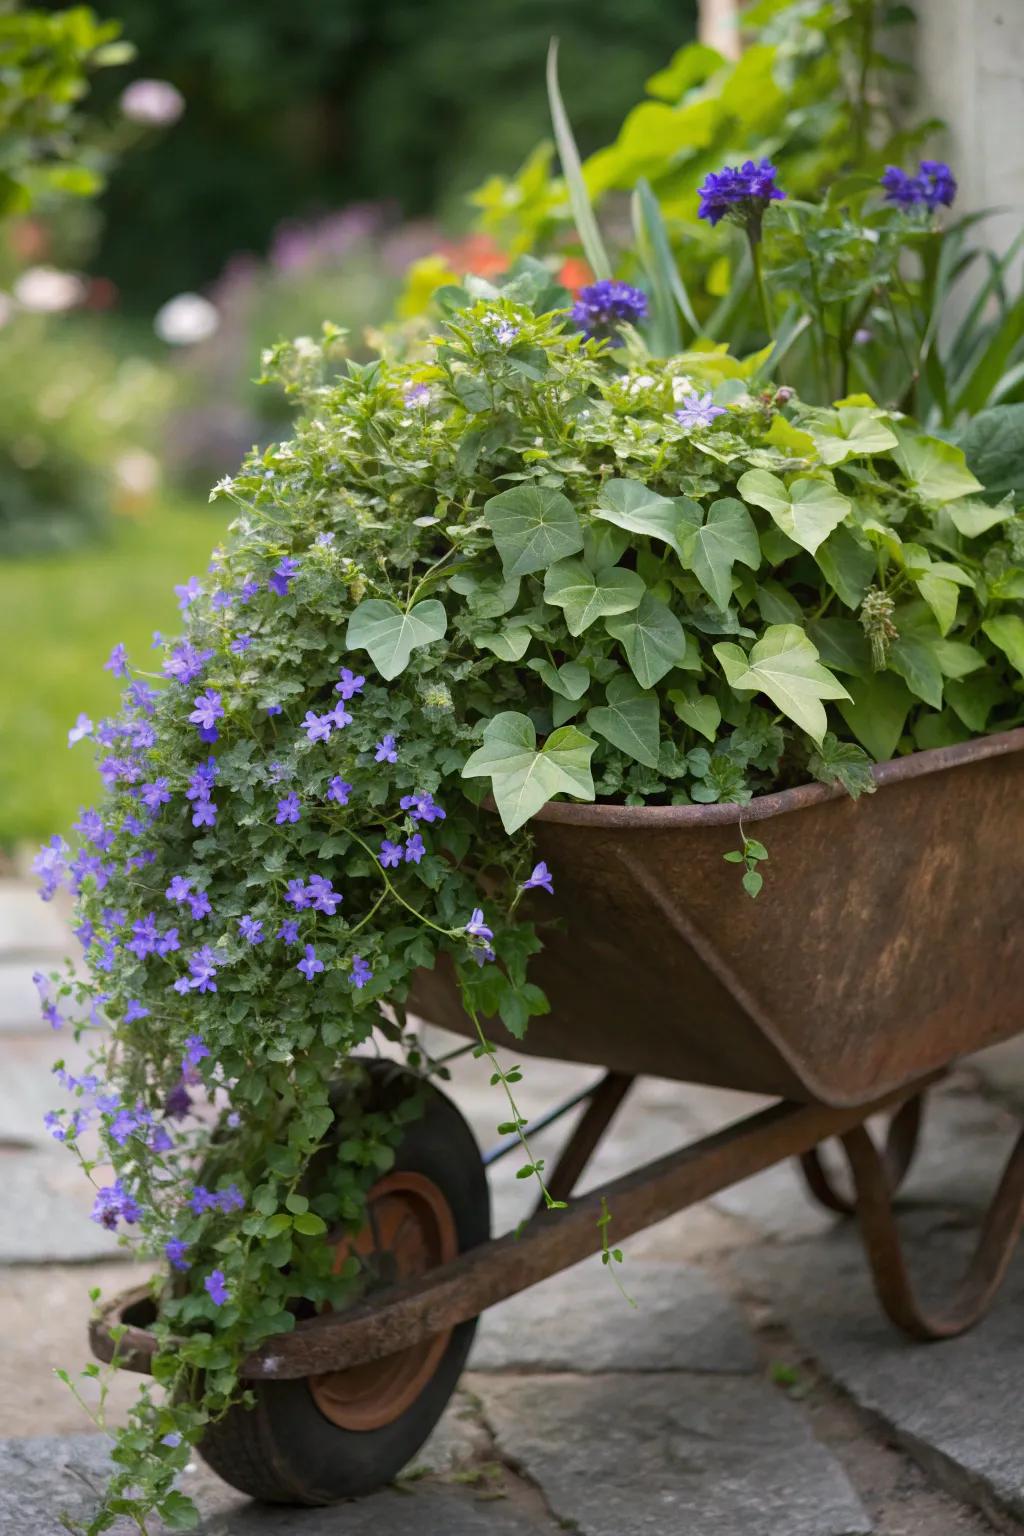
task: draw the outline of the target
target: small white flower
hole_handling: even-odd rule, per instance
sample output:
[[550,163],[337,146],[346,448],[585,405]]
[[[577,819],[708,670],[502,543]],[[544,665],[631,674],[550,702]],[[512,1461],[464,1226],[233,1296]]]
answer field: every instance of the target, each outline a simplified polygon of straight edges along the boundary
[[220,324],[220,316],[214,305],[199,294],[188,292],[177,295],[158,310],[153,323],[157,335],[169,345],[182,346],[194,344],[208,339],[216,333]]
[[656,381],[652,375],[642,374],[631,378],[628,385],[628,391],[632,396],[655,385]]
[[185,107],[185,99],[174,85],[164,80],[144,78],[131,82],[121,94],[120,105],[123,115],[133,122],[158,127],[171,125],[181,117]]
[[69,310],[82,301],[85,295],[85,284],[77,275],[48,266],[35,266],[28,268],[18,276],[13,285],[13,296],[24,309],[38,313],[56,313]]
[[684,376],[680,376],[672,379],[672,392],[674,401],[678,403],[696,392],[693,381]]

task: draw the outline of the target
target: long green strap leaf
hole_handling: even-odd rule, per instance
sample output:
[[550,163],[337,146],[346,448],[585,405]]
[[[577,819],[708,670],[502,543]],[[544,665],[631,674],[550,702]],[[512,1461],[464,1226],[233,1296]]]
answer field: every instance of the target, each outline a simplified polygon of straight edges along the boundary
[[550,110],[555,138],[576,227],[585,256],[597,279],[611,279],[612,271],[585,185],[580,158],[568,116],[561,95],[558,80],[558,39],[552,37],[547,58],[547,85]]

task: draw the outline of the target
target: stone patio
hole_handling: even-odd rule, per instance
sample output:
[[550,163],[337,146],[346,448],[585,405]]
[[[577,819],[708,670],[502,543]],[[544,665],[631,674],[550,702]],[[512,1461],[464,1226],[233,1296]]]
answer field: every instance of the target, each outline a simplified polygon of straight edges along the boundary
[[[636,1307],[629,1307],[595,1259],[497,1307],[483,1318],[463,1384],[430,1442],[396,1485],[358,1504],[308,1511],[255,1507],[198,1464],[183,1474],[211,1536],[531,1536],[573,1529],[585,1536],[976,1536],[989,1531],[1024,1531],[1024,1405],[1018,1388],[1024,1261],[1017,1263],[990,1320],[962,1339],[930,1348],[908,1344],[880,1317],[853,1230],[810,1205],[790,1167],[777,1167],[630,1240],[620,1276]],[[67,1043],[36,1019],[31,971],[52,963],[68,946],[63,923],[17,880],[0,881],[0,1148],[5,1176],[0,1235],[0,1536],[58,1532],[60,1513],[84,1514],[103,1476],[107,1445],[51,1371],[84,1364],[89,1285],[117,1290],[135,1274],[106,1234],[88,1220],[90,1195],[68,1155],[47,1137],[40,1116],[57,1100],[49,1066]],[[907,1186],[906,1222],[914,1262],[927,1284],[948,1287],[1012,1140],[1024,1098],[1024,1047],[1011,1044],[965,1065],[933,1095],[922,1152]],[[758,1107],[749,1096],[652,1081],[637,1086],[589,1173],[587,1183],[601,1182]],[[453,1092],[484,1144],[502,1111],[479,1063],[463,1058],[453,1068]],[[582,1068],[528,1062],[521,1098],[532,1113],[575,1090],[594,1074]],[[492,1171],[496,1229],[515,1224],[530,1195],[503,1162]],[[133,1394],[135,1381],[117,1380],[109,1402],[115,1423]],[[550,1160],[562,1131],[537,1137]]]

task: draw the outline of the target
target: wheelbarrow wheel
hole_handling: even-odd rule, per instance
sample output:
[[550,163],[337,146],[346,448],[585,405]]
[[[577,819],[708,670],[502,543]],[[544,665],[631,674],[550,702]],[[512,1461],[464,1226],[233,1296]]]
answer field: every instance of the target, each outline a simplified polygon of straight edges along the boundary
[[[233,1487],[264,1503],[320,1506],[367,1494],[392,1480],[411,1460],[433,1430],[457,1384],[476,1329],[475,1319],[387,1358],[318,1377],[255,1384],[255,1407],[235,1407],[208,1429],[198,1450],[208,1465]],[[490,1235],[489,1193],[478,1146],[463,1116],[447,1097],[430,1084],[423,1114],[409,1124],[391,1170],[369,1193],[367,1225],[357,1237],[336,1244],[339,1265],[351,1252],[371,1255],[387,1282],[411,1279],[485,1241]],[[386,1109],[409,1090],[411,1075],[389,1063],[370,1063],[369,1092],[373,1108]]]
[[[923,1119],[924,1095],[918,1094],[906,1100],[891,1117],[887,1129],[884,1151],[880,1160],[889,1194],[894,1195],[898,1192],[912,1165],[917,1148]],[[853,1215],[857,1210],[857,1197],[847,1197],[835,1184],[821,1157],[819,1148],[814,1148],[800,1157],[800,1165],[809,1193],[826,1209],[845,1216]]]

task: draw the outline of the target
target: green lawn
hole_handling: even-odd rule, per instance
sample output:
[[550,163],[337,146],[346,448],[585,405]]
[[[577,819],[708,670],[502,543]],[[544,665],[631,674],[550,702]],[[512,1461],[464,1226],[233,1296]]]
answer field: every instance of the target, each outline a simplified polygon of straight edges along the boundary
[[100,787],[88,741],[68,749],[67,732],[81,710],[95,720],[116,707],[120,686],[102,666],[115,642],[123,640],[133,661],[147,668],[155,659],[149,647],[154,629],[177,633],[180,622],[172,586],[194,573],[202,574],[224,526],[223,514],[202,506],[177,502],[163,505],[140,519],[120,523],[107,542],[68,556],[9,562],[0,567],[0,651],[5,679],[0,694],[0,845],[42,839],[55,831],[66,832],[80,805],[94,803]]

